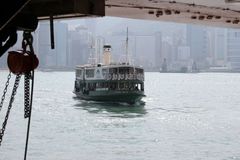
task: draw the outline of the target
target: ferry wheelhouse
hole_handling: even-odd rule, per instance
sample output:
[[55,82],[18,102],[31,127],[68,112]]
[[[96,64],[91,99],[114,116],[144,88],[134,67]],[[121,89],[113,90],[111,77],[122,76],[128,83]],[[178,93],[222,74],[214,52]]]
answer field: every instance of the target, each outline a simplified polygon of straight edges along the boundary
[[139,66],[135,66],[128,63],[121,63],[115,64],[111,63],[111,53],[110,55],[111,45],[104,45],[104,64],[99,63],[95,65],[93,64],[89,65],[77,66],[76,69],[76,75],[74,92],[76,96],[82,99],[89,100],[99,101],[114,102],[125,102],[131,104],[133,104],[141,100],[144,96],[144,69]]

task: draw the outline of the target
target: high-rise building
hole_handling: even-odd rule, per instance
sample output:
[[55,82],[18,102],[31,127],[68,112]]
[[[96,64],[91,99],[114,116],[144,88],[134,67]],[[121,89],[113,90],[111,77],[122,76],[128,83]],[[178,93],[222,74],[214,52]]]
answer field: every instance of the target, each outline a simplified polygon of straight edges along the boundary
[[50,30],[49,23],[43,22],[41,24],[40,22],[38,29],[37,28],[38,40],[38,46],[39,46],[36,52],[38,53],[39,61],[40,62],[39,65],[40,69],[42,67],[46,67],[55,65],[55,62],[51,62],[49,58],[56,55],[52,54],[51,54],[50,37]]
[[227,34],[227,56],[228,61],[230,64],[233,71],[240,71],[240,44],[239,46],[240,42],[240,30],[234,29],[228,29]]
[[69,43],[68,41],[69,46],[68,65],[70,67],[76,67],[74,66],[79,65],[86,64],[88,61],[89,55],[91,48],[90,33],[89,33],[87,28],[82,26],[80,26],[75,29],[76,30],[69,31]]
[[201,68],[207,67],[205,66],[207,55],[208,57],[208,50],[209,52],[208,45],[208,39],[206,29],[205,27],[193,25],[187,25],[187,44],[190,48],[190,50],[191,58],[195,61],[199,63]]
[[179,45],[177,54],[178,56],[178,60],[181,61],[189,61],[190,59],[190,47],[188,46],[180,46]]
[[216,28],[214,34],[215,32],[215,34],[214,38],[215,36],[214,51],[214,64],[217,66],[225,66],[227,62],[227,50],[226,46],[227,34],[227,29],[221,28]]
[[66,23],[56,22],[54,24],[55,47],[56,48],[52,49],[51,50],[50,39],[50,30],[49,23],[44,22],[39,24],[39,27],[37,32],[38,38],[38,50],[37,50],[40,62],[40,67],[66,67],[67,65],[68,45],[67,47],[68,35],[68,26]]
[[156,68],[156,63],[160,63],[156,60],[156,50],[155,52],[156,46],[155,39],[154,35],[137,35],[135,39],[136,40],[135,44],[136,42],[135,48],[136,46],[136,60],[139,62],[135,64],[139,64],[143,66],[147,70],[154,70],[152,69]]
[[163,63],[167,63],[168,69],[168,70],[172,70],[171,61],[172,63],[173,48],[171,43],[170,45],[170,43],[166,41],[162,41],[162,56],[161,67]]
[[215,45],[216,41],[215,32],[215,28],[207,27],[206,30],[207,38],[207,42],[208,54],[206,55],[206,59],[209,65],[209,67],[211,66],[215,66],[216,62],[215,54],[215,50],[216,46]]
[[164,60],[162,53],[162,36],[161,32],[156,32],[155,35],[155,65],[157,69],[160,69],[161,65],[161,62],[163,62],[163,58]]
[[179,48],[179,47],[186,46],[186,25],[181,28],[175,30],[177,31],[173,32],[172,37],[172,44],[173,50],[172,61],[174,62],[180,60],[178,56]]
[[68,44],[67,46],[68,38],[68,24],[59,22],[56,22],[54,28],[55,26],[55,48],[56,52],[55,52],[57,56],[56,57],[56,66],[59,67],[65,67],[67,66]]

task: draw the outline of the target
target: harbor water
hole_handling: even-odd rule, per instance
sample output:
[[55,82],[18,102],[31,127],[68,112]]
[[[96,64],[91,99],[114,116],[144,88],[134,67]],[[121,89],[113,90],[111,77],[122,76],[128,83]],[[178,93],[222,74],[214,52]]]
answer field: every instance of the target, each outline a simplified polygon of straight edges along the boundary
[[[199,160],[203,159],[212,160],[240,160],[240,74],[234,73],[197,73],[193,74],[145,72],[145,92],[146,96],[141,103],[131,106],[125,104],[101,103],[85,101],[77,99],[73,93],[75,72],[42,72],[38,71],[35,75],[35,84],[32,117],[29,143],[28,160],[147,160]],[[22,79],[12,108],[2,144],[0,147],[0,160],[10,160],[23,159],[27,126],[27,119],[24,119],[23,92],[23,79]],[[1,97],[8,74],[8,71],[0,71],[0,87]],[[5,115],[9,99],[10,92],[0,113],[1,124]],[[9,92],[13,85],[13,80],[11,80]]]

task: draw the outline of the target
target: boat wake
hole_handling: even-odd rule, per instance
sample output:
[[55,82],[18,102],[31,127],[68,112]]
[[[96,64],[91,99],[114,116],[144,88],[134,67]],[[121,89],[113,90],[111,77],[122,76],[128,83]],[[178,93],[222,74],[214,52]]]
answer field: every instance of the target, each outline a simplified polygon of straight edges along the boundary
[[144,116],[147,112],[145,108],[145,102],[142,102],[136,103],[133,105],[131,105],[127,103],[107,102],[99,102],[95,101],[81,100],[79,99],[78,103],[73,106],[77,109],[85,110],[89,112],[89,113],[102,114],[112,117],[129,118],[140,117]]

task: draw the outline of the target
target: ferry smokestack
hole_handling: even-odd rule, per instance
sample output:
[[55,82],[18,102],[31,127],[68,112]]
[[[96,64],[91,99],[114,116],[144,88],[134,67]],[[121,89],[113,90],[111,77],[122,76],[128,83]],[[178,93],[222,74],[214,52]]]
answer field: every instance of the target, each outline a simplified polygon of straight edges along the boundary
[[103,48],[104,52],[103,53],[103,61],[105,62],[102,62],[106,65],[110,65],[111,61],[111,45],[104,45]]

